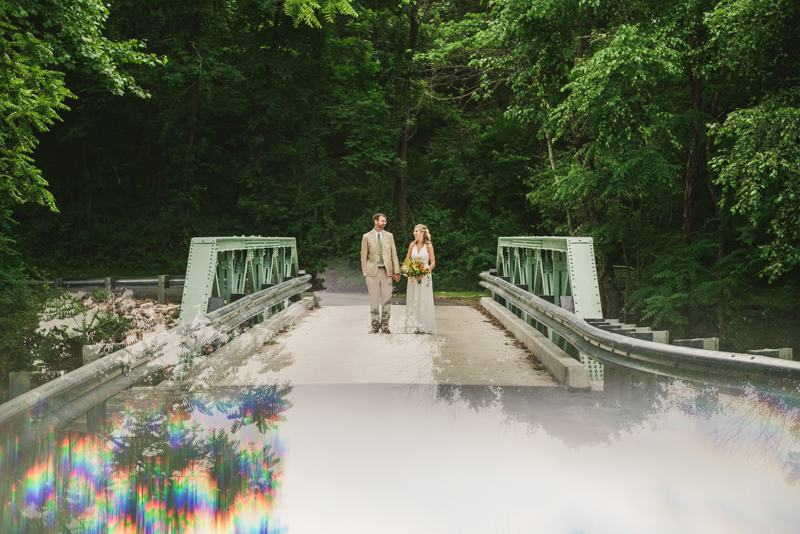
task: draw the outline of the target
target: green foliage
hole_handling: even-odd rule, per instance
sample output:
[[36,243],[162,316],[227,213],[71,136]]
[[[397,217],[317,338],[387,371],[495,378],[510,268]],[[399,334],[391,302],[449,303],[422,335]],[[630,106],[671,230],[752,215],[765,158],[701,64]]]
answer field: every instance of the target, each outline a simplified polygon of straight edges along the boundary
[[717,173],[716,183],[722,186],[729,199],[724,204],[732,213],[745,215],[749,224],[742,229],[742,239],[749,244],[756,244],[765,265],[762,271],[772,282],[800,263],[800,86],[780,93],[753,107],[738,110],[730,114],[724,125],[716,130],[717,144],[721,146],[719,154],[709,163]]
[[[68,109],[63,100],[74,96],[64,85],[62,72],[48,70],[46,66],[55,62],[52,49],[28,33],[10,24],[0,21],[0,28],[3,32],[0,38],[0,50],[3,60],[5,83],[0,95],[0,116],[4,125],[0,132],[0,208],[31,201],[55,210],[55,201],[46,188],[47,183],[42,177],[40,170],[35,167],[31,154],[37,144],[36,133],[47,131],[58,118],[58,111]],[[4,220],[10,220],[10,210],[5,210]]]
[[[338,273],[337,287],[363,287],[359,273],[349,279],[343,272],[358,262],[360,238],[375,211],[386,212],[402,256],[414,223],[425,223],[432,231],[437,259],[436,290],[477,290],[477,273],[494,265],[498,235],[590,235],[595,241],[605,315],[627,314],[669,329],[692,328],[719,335],[768,288],[757,274],[784,285],[798,275],[797,130],[800,7],[787,0],[717,0],[609,3],[582,0],[402,2],[359,5],[342,0],[310,2],[114,0],[109,6],[77,0],[57,5],[31,3],[58,28],[84,28],[92,50],[70,40],[75,32],[44,32],[19,11],[7,11],[6,58],[16,57],[18,88],[5,99],[31,111],[11,122],[30,135],[26,144],[5,144],[19,169],[29,164],[28,178],[3,182],[5,205],[0,205],[0,250],[12,261],[59,273],[183,272],[190,239],[202,235],[287,235],[297,237],[303,269]],[[24,93],[38,75],[42,93]],[[407,209],[405,225],[399,222],[400,207]],[[11,223],[10,204],[22,225]],[[61,106],[75,95],[68,114]],[[38,141],[35,166],[30,151]]]
[[557,135],[568,137],[574,127],[573,121],[577,118],[603,148],[613,150],[621,146],[646,146],[652,143],[663,131],[664,114],[663,101],[654,97],[654,91],[662,88],[665,80],[681,75],[681,50],[686,47],[680,40],[660,32],[648,32],[638,26],[622,25],[609,33],[596,30],[591,38],[597,48],[596,52],[576,65],[570,72],[571,81],[561,89],[569,95],[556,110],[554,119],[558,121]]
[[725,256],[710,265],[706,265],[706,259],[715,253],[718,246],[713,240],[696,239],[690,246],[677,241],[670,249],[662,251],[645,274],[640,288],[631,295],[630,306],[632,312],[640,312],[642,319],[648,320],[655,327],[670,327],[674,336],[700,336],[721,327],[719,324],[709,324],[728,314],[732,314],[748,303],[749,297],[745,292],[747,277],[741,261],[741,252]]
[[800,19],[800,6],[791,0],[722,0],[706,13],[705,21],[711,35],[711,46],[720,51],[715,67],[724,67],[736,81],[746,86],[758,94],[771,94],[776,87],[784,89],[787,78],[796,80],[796,68],[800,52],[800,38],[796,29]]
[[320,3],[312,0],[286,0],[284,3],[284,13],[294,19],[295,25],[304,24],[318,28],[322,27],[315,11],[320,11],[323,17],[326,22],[332,23],[336,14],[348,15],[356,18],[358,15],[352,6],[349,0],[324,0]]
[[24,272],[18,269],[12,270],[0,270],[0,334],[0,393],[0,400],[4,400],[2,393],[8,383],[9,372],[28,370],[32,364],[33,359],[29,349],[29,343],[39,325],[39,315],[49,294],[45,287],[26,284]]
[[54,326],[48,330],[38,330],[23,341],[24,348],[29,354],[28,358],[37,369],[71,371],[83,365],[83,346],[97,344],[122,343],[133,326],[132,320],[124,317],[120,309],[121,291],[98,289],[89,296],[78,296],[65,292],[53,292],[45,302],[39,318],[45,321],[56,319],[72,319],[72,324],[68,323]]
[[119,65],[125,63],[155,65],[160,62],[154,56],[138,51],[143,45],[135,40],[120,42],[110,41],[101,34],[108,15],[108,9],[98,0],[78,0],[53,2],[41,1],[27,2],[6,0],[2,3],[0,15],[0,53],[2,57],[5,82],[0,90],[0,115],[4,125],[0,134],[0,208],[32,201],[55,210],[55,202],[39,169],[35,167],[31,155],[38,142],[35,134],[47,131],[59,117],[59,112],[68,109],[64,101],[75,96],[65,86],[63,72],[55,69],[66,67],[99,74],[106,88],[120,96],[127,90],[142,97],[146,94]]

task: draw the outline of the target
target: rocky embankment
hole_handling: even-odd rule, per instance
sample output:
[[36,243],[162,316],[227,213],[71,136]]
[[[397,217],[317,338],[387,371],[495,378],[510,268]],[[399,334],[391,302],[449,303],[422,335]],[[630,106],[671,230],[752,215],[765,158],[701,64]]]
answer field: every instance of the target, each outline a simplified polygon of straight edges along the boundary
[[[131,344],[153,336],[170,328],[177,327],[180,304],[159,304],[151,299],[139,300],[131,298],[123,298],[119,304],[117,311],[122,317],[133,321],[133,328],[128,333],[125,344]],[[100,303],[101,306],[108,303]]]

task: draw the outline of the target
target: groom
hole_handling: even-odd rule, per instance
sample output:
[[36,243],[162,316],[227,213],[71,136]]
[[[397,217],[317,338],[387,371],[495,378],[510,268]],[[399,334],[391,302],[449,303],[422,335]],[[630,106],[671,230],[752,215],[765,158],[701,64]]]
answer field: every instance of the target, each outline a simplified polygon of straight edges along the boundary
[[[384,230],[387,222],[386,215],[377,212],[373,217],[373,229],[363,235],[361,250],[361,264],[369,292],[372,333],[390,333],[389,324],[391,309],[392,281],[400,281],[400,267],[394,241],[392,234]],[[382,309],[382,314],[378,311]]]

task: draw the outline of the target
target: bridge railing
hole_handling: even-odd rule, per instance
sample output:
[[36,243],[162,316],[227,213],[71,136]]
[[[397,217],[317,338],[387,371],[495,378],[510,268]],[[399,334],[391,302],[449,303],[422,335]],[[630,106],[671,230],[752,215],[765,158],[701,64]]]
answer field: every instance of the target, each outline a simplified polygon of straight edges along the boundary
[[498,242],[496,269],[499,277],[503,277],[510,283],[536,295],[546,295],[554,304],[561,304],[583,317],[602,317],[599,289],[594,257],[593,241],[592,237],[526,236],[524,237],[499,237]]
[[154,373],[177,365],[196,354],[208,345],[215,346],[226,343],[241,324],[262,314],[292,297],[311,288],[310,275],[303,275],[246,296],[188,323],[159,334],[149,339],[124,348],[60,377],[3,404],[0,413],[0,438],[15,437],[20,445],[31,442],[63,426],[114,396]]
[[744,384],[765,385],[796,396],[800,395],[800,362],[747,354],[690,348],[636,339],[596,328],[574,313],[547,301],[497,276],[486,272],[481,274],[481,285],[513,306],[532,317],[578,350],[599,362],[627,373],[639,373],[713,384],[721,387],[738,386]]
[[233,236],[229,237],[197,237],[192,239],[189,253],[179,323],[183,324],[215,309],[224,301],[232,302],[243,296],[284,282],[299,275],[296,238],[251,236]]

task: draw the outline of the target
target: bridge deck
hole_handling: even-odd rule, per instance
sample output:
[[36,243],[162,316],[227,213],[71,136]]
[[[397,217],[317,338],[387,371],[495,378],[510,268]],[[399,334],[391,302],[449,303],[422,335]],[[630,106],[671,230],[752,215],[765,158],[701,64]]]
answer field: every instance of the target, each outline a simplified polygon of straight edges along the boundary
[[[615,532],[680,532],[795,533],[800,522],[799,493],[792,461],[800,451],[791,431],[796,413],[760,393],[737,398],[711,390],[693,391],[687,383],[661,384],[654,391],[632,390],[616,404],[603,395],[554,387],[553,379],[534,368],[527,355],[472,307],[437,306],[438,336],[367,335],[368,307],[352,296],[337,299],[325,294],[322,307],[300,317],[300,321],[272,341],[264,326],[252,328],[209,356],[196,359],[187,382],[202,386],[196,395],[166,381],[155,388],[138,387],[122,393],[107,403],[108,430],[87,434],[86,429],[61,434],[41,447],[21,448],[17,470],[0,478],[0,497],[9,510],[53,510],[65,525],[74,513],[69,507],[45,508],[28,499],[49,486],[48,495],[85,495],[86,525],[128,521],[136,528],[199,525],[268,525],[297,534],[328,532],[366,533]],[[160,491],[161,477],[139,475],[167,466],[173,483],[189,498],[176,500],[174,491]],[[276,480],[274,501],[263,507],[257,499],[267,480]],[[277,381],[292,383],[276,392],[255,393],[250,386]],[[22,532],[30,516],[15,512],[12,528],[0,527],[5,532]],[[235,493],[237,505],[218,509],[216,497]],[[253,462],[266,444],[275,463]],[[398,333],[405,309],[397,305],[392,326]],[[152,515],[136,516],[136,510],[157,510]],[[64,444],[54,456],[53,445]]]
[[[551,376],[532,361],[528,352],[515,346],[514,340],[492,324],[477,310],[468,306],[436,306],[438,335],[401,334],[406,306],[394,305],[391,323],[392,334],[368,334],[369,324],[368,305],[351,305],[359,296],[350,296],[340,299],[323,297],[322,307],[309,312],[285,332],[266,345],[254,332],[221,349],[191,372],[197,385],[254,385],[271,382],[277,379],[295,384],[439,384],[552,387],[558,385]],[[349,305],[326,306],[326,300]]]

